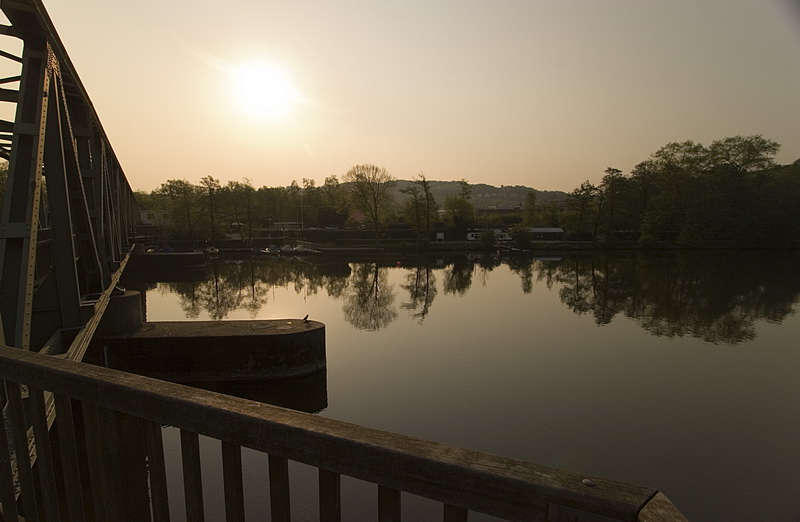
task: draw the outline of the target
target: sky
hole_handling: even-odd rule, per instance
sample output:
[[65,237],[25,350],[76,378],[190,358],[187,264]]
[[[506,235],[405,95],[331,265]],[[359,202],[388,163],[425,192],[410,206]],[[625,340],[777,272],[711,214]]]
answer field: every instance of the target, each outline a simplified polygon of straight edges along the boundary
[[585,180],[599,182],[607,166],[627,171],[669,142],[691,140],[707,144],[727,136],[760,134],[783,145],[776,161],[789,164],[800,157],[800,0],[412,0],[398,1],[149,0],[43,0],[47,10],[88,93],[132,188],[151,191],[168,179],[186,179],[194,183],[208,175],[225,182],[249,179],[254,186],[285,186],[308,177],[320,185],[331,174],[341,178],[353,165],[369,163],[383,167],[400,180],[423,173],[431,180],[460,180],[497,185],[524,185],[541,190],[572,190]]

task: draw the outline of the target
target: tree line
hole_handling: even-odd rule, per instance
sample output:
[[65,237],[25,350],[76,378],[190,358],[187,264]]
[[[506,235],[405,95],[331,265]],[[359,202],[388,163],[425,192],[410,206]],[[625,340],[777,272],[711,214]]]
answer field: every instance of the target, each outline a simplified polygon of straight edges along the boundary
[[789,165],[778,165],[773,161],[781,145],[759,135],[745,137],[737,136],[714,141],[708,146],[691,141],[669,143],[635,166],[628,176],[617,169],[608,167],[599,185],[586,181],[569,193],[560,223],[579,240],[583,238],[610,243],[626,238],[635,239],[644,247],[665,240],[688,246],[703,241],[727,241],[739,246],[750,246],[797,241],[800,235],[800,159]]
[[[335,265],[276,261],[272,259],[248,259],[245,263],[223,259],[214,261],[209,281],[164,283],[180,296],[180,303],[189,318],[197,318],[203,311],[214,319],[223,319],[237,309],[248,310],[254,318],[275,299],[272,288],[291,288],[299,294],[315,295],[323,290],[330,298],[341,302],[344,320],[355,328],[374,331],[382,329],[397,320],[401,311],[422,325],[433,308],[438,295],[465,296],[477,281],[484,285],[495,269],[504,265],[520,278],[520,291],[526,294],[532,293],[537,282],[557,290],[561,303],[576,314],[591,316],[598,325],[610,324],[616,317],[626,316],[652,335],[671,337],[697,337],[712,343],[736,344],[754,339],[758,321],[779,323],[790,316],[800,293],[800,282],[790,277],[799,259],[797,251],[765,256],[755,250],[731,257],[722,252],[697,254],[693,252],[679,252],[617,256],[602,252],[574,253],[557,259],[535,259],[529,256],[511,256],[505,259],[486,253],[468,257],[463,254],[448,254],[441,264],[431,256],[421,256],[396,268],[394,260],[352,261],[341,260]],[[402,274],[397,285],[388,274],[395,270]]]
[[[433,231],[447,231],[447,238],[464,238],[468,229],[486,230],[481,243],[487,248],[494,247],[493,229],[509,229],[518,247],[531,247],[531,227],[562,227],[568,239],[608,246],[627,239],[645,247],[665,242],[685,246],[712,241],[722,241],[735,246],[754,246],[796,244],[800,237],[800,159],[789,165],[777,165],[774,159],[781,145],[759,135],[730,137],[713,141],[708,147],[691,140],[666,144],[634,167],[628,175],[610,166],[597,184],[588,180],[562,197],[522,187],[513,187],[528,190],[523,202],[502,212],[476,205],[473,193],[476,186],[463,179],[455,183],[458,189],[438,198],[434,193],[435,183],[422,172],[410,181],[399,181],[383,167],[365,164],[353,166],[340,178],[333,174],[319,187],[312,178],[293,181],[289,187],[254,187],[250,179],[222,183],[212,176],[204,176],[197,185],[183,179],[169,179],[153,192],[136,191],[140,208],[152,211],[161,239],[217,240],[235,230],[247,242],[262,235],[264,229],[290,225],[305,228],[369,227],[377,241],[389,227],[404,227],[415,231],[418,242],[430,242]],[[8,164],[0,164],[0,197],[5,185]]]
[[[437,200],[425,174],[421,173],[395,192],[397,181],[385,168],[366,164],[354,166],[343,175],[341,181],[335,175],[326,177],[323,185],[317,186],[314,180],[305,178],[300,183],[293,181],[289,187],[263,187],[256,189],[250,180],[230,181],[224,185],[212,176],[203,177],[197,185],[185,180],[168,180],[152,192],[137,191],[137,199],[142,209],[166,211],[162,220],[154,213],[154,218],[166,239],[218,239],[234,228],[248,241],[258,236],[263,229],[288,225],[306,228],[341,228],[347,226],[369,227],[378,239],[388,226],[405,226],[416,230],[420,241],[428,239],[435,228],[454,226],[464,228],[474,224],[475,209],[470,202],[470,184],[463,179],[460,183],[461,189],[458,195],[446,197],[442,206]],[[403,196],[397,202],[396,192]]]
[[[286,220],[316,227],[368,226],[378,239],[388,226],[404,226],[416,230],[420,241],[429,241],[433,230],[446,230],[460,233],[470,229],[509,229],[518,246],[531,246],[530,227],[563,227],[569,239],[607,245],[628,239],[646,247],[665,241],[684,246],[711,241],[724,241],[737,246],[775,245],[800,240],[800,159],[789,165],[777,165],[774,159],[781,145],[759,135],[730,137],[713,141],[708,147],[690,140],[667,144],[636,165],[629,174],[609,166],[598,184],[587,180],[562,198],[538,202],[536,190],[529,190],[523,203],[512,211],[499,213],[476,207],[472,194],[474,186],[461,179],[458,192],[438,201],[431,189],[431,182],[423,172],[398,191],[396,179],[384,168],[373,165],[355,165],[340,179],[330,175],[320,187],[308,178],[285,187],[254,188],[249,180],[221,185],[213,177],[205,177],[197,187],[184,180],[169,180],[150,194],[138,193],[147,208],[167,208],[170,214],[169,233],[174,237],[213,237],[223,223],[243,223],[246,238],[252,238],[256,230]],[[494,237],[487,233],[485,247],[492,247]]]

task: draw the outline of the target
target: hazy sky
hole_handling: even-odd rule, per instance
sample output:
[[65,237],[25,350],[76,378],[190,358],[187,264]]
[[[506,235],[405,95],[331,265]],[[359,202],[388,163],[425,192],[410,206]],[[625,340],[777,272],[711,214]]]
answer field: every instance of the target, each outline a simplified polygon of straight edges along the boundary
[[[320,185],[328,175],[342,176],[353,164],[375,163],[402,180],[424,171],[429,179],[527,185],[542,190],[571,190],[587,179],[598,182],[609,165],[627,172],[667,142],[691,139],[706,144],[725,136],[761,134],[784,145],[777,161],[787,164],[800,157],[800,11],[795,0],[679,0],[369,1],[171,0],[43,0],[91,98],[133,188],[151,190],[172,177],[196,182],[208,174],[224,182],[250,178],[256,187],[281,185],[311,177]],[[252,98],[247,81],[270,84],[268,100]],[[259,63],[265,72],[239,73],[241,66]],[[280,110],[280,118],[264,114],[272,109]]]

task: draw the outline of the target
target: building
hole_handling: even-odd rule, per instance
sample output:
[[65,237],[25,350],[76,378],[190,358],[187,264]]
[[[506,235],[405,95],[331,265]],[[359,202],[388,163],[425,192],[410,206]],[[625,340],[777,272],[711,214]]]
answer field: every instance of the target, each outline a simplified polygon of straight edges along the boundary
[[139,216],[140,224],[145,225],[154,225],[159,226],[170,221],[170,213],[164,210],[139,210]]
[[565,231],[559,227],[533,227],[529,229],[531,235],[531,239],[536,240],[563,240],[567,237]]

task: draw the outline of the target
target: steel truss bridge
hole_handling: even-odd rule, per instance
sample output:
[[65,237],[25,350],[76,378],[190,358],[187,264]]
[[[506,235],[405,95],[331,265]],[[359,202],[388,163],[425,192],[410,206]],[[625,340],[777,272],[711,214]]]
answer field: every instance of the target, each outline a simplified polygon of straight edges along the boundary
[[139,218],[134,196],[87,93],[40,0],[3,0],[0,6],[10,25],[0,25],[0,59],[3,70],[16,71],[0,80],[0,102],[14,120],[0,120],[0,156],[8,161],[8,174],[0,224],[0,344],[80,360],[103,313],[130,251],[132,228]]

